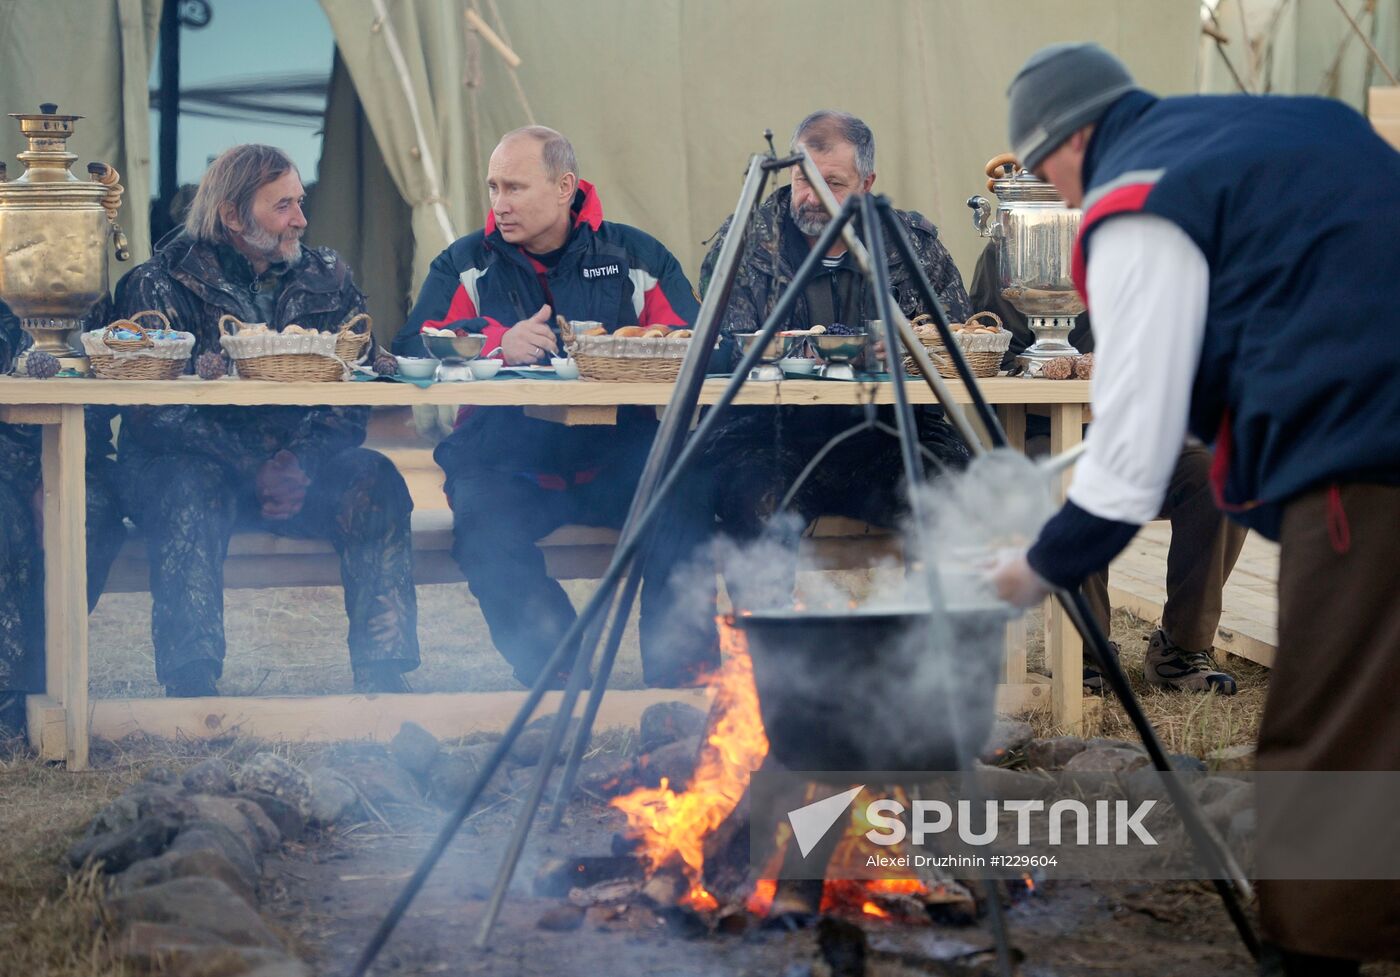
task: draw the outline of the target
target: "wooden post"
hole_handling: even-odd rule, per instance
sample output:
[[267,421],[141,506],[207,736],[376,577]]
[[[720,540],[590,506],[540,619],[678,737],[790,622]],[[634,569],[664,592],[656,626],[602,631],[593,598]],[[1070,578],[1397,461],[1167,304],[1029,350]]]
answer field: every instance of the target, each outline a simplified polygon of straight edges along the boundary
[[44,528],[43,537],[45,566],[46,682],[48,697],[65,711],[66,740],[64,758],[70,771],[86,769],[88,761],[88,613],[87,598],[85,448],[84,407],[71,405],[61,407],[59,424],[44,426],[42,455]]
[[[1012,685],[1027,682],[1027,631],[1025,616],[1021,613],[1006,625],[1003,683]],[[999,418],[1008,440],[1009,446],[1018,451],[1025,452],[1026,410],[1025,405],[1013,404],[1004,404],[997,407]]]
[[[1045,638],[1046,660],[1052,671],[1052,714],[1056,723],[1071,735],[1082,731],[1083,703],[1082,684],[1083,650],[1082,640],[1057,601],[1046,601],[1045,618]],[[1083,411],[1080,404],[1055,404],[1050,409],[1051,435],[1051,455],[1057,455],[1082,441]],[[1060,491],[1062,497],[1073,473],[1068,469],[1062,476]]]

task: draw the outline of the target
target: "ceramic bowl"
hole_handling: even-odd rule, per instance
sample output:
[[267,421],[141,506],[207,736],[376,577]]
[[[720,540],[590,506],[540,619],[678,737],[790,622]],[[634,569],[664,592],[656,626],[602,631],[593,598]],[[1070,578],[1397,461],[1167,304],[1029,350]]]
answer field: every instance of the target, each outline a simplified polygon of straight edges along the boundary
[[783,358],[778,361],[779,366],[785,373],[791,373],[809,375],[814,373],[818,365],[818,360],[807,358]]
[[559,379],[569,380],[578,378],[580,374],[578,364],[573,359],[569,358],[553,357],[550,361],[553,368]]
[[434,377],[439,363],[437,359],[424,357],[415,357],[395,356],[400,376],[409,379],[430,379]]
[[479,380],[489,379],[495,376],[501,368],[502,364],[501,360],[494,358],[482,359],[471,360],[468,365],[474,377]]

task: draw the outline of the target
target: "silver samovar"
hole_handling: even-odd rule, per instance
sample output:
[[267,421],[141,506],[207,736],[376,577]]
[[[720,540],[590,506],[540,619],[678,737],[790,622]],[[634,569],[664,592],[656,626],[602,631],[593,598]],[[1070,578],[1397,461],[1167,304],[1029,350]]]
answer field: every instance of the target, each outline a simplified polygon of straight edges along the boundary
[[86,374],[88,361],[75,341],[84,317],[107,292],[107,240],[114,237],[118,259],[130,257],[125,238],[115,220],[122,190],[116,170],[103,163],[89,163],[90,182],[79,181],[68,168],[78,158],[66,149],[79,116],[57,115],[57,105],[43,104],[39,114],[13,114],[30,147],[17,155],[26,170],[17,180],[7,180],[0,162],[0,296],[20,319],[22,327],[33,338],[32,350],[40,350],[58,357],[61,367]]
[[1071,279],[1070,270],[1074,244],[1078,233],[1081,210],[1067,207],[1053,186],[1014,166],[1014,158],[1004,154],[987,163],[989,189],[998,199],[994,223],[990,201],[978,194],[966,202],[974,210],[973,223],[981,235],[996,240],[1000,294],[1025,316],[1037,341],[1017,357],[1016,367],[1027,376],[1040,376],[1047,361],[1079,353],[1067,340],[1077,317],[1086,308]]

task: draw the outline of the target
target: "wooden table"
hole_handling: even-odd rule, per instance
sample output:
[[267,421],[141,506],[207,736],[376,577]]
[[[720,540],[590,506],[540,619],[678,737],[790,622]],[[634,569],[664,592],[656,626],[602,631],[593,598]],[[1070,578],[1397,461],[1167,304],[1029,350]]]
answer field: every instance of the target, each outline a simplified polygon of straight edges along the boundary
[[[70,769],[84,769],[88,761],[88,619],[86,601],[84,406],[180,404],[254,406],[265,405],[461,405],[525,406],[532,415],[568,424],[613,423],[617,405],[665,406],[672,396],[672,384],[509,379],[433,385],[425,389],[401,382],[279,383],[230,379],[210,382],[191,377],[167,382],[12,378],[0,378],[0,422],[41,424],[43,445],[46,654],[46,693],[28,698],[30,738],[47,758],[65,759]],[[1024,625],[1013,626],[1009,635],[1006,680],[998,700],[1005,709],[1037,704],[1048,692],[1056,722],[1070,732],[1081,727],[1083,706],[1081,690],[1082,647],[1076,633],[1056,606],[1046,611],[1046,655],[1054,673],[1051,680],[1026,674]],[[979,384],[985,399],[996,406],[1014,446],[1023,444],[1027,411],[1049,414],[1053,452],[1061,452],[1079,441],[1089,395],[1089,382],[995,378]],[[893,403],[890,384],[788,379],[780,383],[747,383],[735,403],[746,405],[848,405]],[[724,380],[710,380],[704,384],[700,404],[714,404],[723,389]],[[914,403],[934,403],[932,393],[920,382],[906,386]],[[962,384],[948,382],[957,402],[970,402]]]

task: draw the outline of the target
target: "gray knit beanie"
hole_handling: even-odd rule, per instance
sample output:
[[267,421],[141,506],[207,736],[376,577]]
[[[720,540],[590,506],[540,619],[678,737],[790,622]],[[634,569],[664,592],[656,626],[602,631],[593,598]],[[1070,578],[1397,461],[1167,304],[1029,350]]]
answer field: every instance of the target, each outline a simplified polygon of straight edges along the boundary
[[1013,79],[1007,91],[1009,102],[1009,133],[1011,149],[1024,168],[1033,170],[1079,128],[1097,121],[1112,102],[1136,87],[1128,70],[1116,57],[1096,43],[1049,45],[1031,56]]

